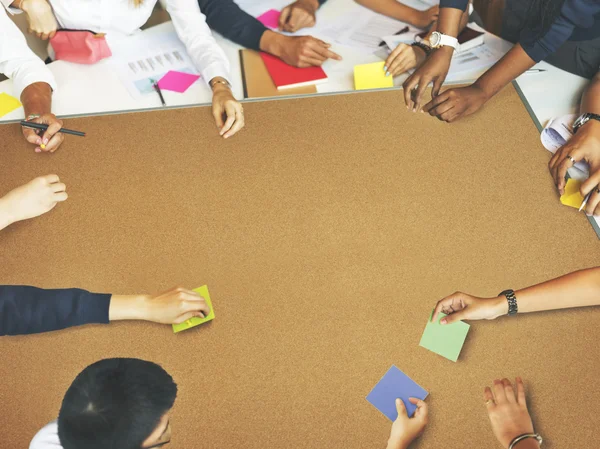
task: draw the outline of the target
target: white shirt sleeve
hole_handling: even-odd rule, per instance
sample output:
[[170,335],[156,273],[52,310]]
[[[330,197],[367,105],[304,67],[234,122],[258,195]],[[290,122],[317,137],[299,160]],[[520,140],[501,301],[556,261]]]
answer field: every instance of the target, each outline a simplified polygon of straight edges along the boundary
[[56,90],[56,83],[52,74],[41,59],[33,53],[28,46],[22,33],[7,15],[3,9],[0,9],[0,72],[13,80],[14,89],[14,93],[17,98],[20,98],[22,91],[28,86],[37,82],[44,82],[50,85],[53,90]]
[[10,6],[14,0],[0,0],[0,4],[5,8],[8,13],[13,14],[18,14],[22,11],[18,9]]
[[33,438],[30,444],[29,449],[62,449],[62,447],[58,435],[58,430],[57,421],[52,421],[41,429]]
[[231,84],[229,73],[230,67],[229,62],[224,52],[215,41],[210,29],[206,23],[206,18],[201,12],[197,0],[167,0],[167,10],[170,15],[175,29],[180,39],[184,43],[189,54],[206,83],[215,77],[219,76],[224,78]]

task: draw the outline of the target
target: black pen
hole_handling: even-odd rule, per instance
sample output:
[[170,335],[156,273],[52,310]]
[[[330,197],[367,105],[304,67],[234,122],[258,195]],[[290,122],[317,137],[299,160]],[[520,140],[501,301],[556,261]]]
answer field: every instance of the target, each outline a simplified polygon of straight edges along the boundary
[[[36,123],[23,120],[24,121],[20,121],[21,126],[44,131],[48,129],[49,125]],[[87,134],[84,132],[76,131],[64,128],[62,128],[57,132],[83,137]]]
[[[409,26],[406,26],[392,35],[398,35],[403,34],[409,31],[410,30]],[[386,45],[385,41],[381,41],[378,45],[380,47]]]
[[166,107],[166,104],[160,88],[158,85],[158,83],[153,80],[151,80],[153,84],[153,86],[155,90],[158,94],[159,96],[163,107]]

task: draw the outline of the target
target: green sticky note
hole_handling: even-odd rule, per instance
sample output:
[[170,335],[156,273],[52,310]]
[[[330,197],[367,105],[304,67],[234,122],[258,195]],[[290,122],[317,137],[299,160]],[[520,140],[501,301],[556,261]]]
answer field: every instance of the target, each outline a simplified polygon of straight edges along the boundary
[[447,315],[440,313],[436,322],[431,322],[431,314],[426,326],[420,342],[421,346],[450,360],[456,362],[458,358],[470,327],[470,325],[461,321],[450,324],[442,325],[438,322]]
[[22,106],[19,100],[3,92],[4,93],[0,93],[0,118],[7,114],[17,109]]
[[393,87],[393,76],[385,77],[384,62],[380,62],[358,65],[354,67],[354,81],[356,90],[372,89]]
[[194,289],[194,291],[204,298],[210,310],[209,314],[204,318],[194,317],[185,321],[185,322],[178,324],[172,324],[174,334],[199,325],[205,323],[214,319],[215,315],[214,311],[207,286],[205,284],[204,286]]

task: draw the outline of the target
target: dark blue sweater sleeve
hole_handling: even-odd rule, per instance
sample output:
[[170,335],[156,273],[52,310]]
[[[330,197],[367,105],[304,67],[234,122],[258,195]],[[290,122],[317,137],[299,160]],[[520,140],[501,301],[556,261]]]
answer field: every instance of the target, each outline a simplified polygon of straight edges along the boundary
[[576,28],[583,29],[592,27],[594,24],[594,16],[600,12],[600,1],[596,0],[565,0],[560,12],[559,16],[551,25],[547,32],[543,35],[539,37],[539,30],[535,30],[527,29],[522,32],[519,41],[524,50],[535,62],[539,62],[556,51],[557,49],[571,37]]
[[440,5],[439,3],[440,8],[452,8],[459,9],[463,11],[465,11],[467,8],[469,1],[470,0],[440,0]]
[[64,289],[46,290],[28,286],[0,286],[0,336],[5,335],[31,334],[52,331],[85,324],[98,323],[105,324],[109,322],[109,309],[111,294],[97,294],[79,289]]

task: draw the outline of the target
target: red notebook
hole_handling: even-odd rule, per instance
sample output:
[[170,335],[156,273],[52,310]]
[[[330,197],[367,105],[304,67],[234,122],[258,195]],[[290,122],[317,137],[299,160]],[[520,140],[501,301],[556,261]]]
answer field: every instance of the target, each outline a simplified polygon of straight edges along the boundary
[[297,68],[287,64],[280,59],[269,54],[261,52],[260,55],[274,83],[278,90],[311,85],[322,83],[327,81],[327,76],[321,67]]

